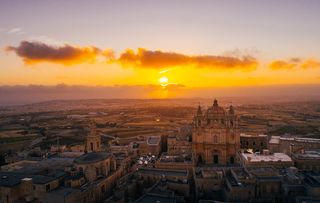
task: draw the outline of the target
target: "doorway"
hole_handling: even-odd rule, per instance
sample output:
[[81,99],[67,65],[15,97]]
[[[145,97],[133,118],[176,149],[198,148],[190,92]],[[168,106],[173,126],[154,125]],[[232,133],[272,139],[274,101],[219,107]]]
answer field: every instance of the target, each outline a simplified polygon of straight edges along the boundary
[[219,162],[219,156],[215,154],[213,156],[213,162],[214,164],[218,164]]

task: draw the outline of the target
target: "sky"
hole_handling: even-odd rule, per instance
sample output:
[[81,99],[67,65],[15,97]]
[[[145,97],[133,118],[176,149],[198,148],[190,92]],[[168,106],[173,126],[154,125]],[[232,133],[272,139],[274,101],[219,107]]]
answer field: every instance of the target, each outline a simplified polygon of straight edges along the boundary
[[320,81],[320,1],[316,0],[303,1],[299,0],[241,1],[235,0],[211,1],[165,0],[161,1],[139,0],[116,0],[112,1],[96,0],[89,1],[83,0],[0,0],[0,86],[32,85],[51,86],[62,84],[66,85],[120,87],[155,87],[161,91],[150,92],[149,97],[185,96],[181,94],[167,94],[173,89],[177,92],[184,90],[233,87],[248,87],[294,85],[318,85]]

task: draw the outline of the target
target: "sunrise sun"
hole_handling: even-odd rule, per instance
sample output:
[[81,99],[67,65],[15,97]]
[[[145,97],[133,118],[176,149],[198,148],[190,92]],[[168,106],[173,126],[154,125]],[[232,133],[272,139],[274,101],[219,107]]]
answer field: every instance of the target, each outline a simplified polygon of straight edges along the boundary
[[163,76],[159,78],[159,82],[161,86],[167,86],[168,85],[168,81],[169,81],[168,77],[164,76]]

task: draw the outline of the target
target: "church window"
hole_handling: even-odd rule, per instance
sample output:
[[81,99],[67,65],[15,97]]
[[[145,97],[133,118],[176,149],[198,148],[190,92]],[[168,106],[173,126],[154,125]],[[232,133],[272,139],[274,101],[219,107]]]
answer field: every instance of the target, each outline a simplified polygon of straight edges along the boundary
[[93,150],[93,144],[94,143],[90,142],[90,148],[92,152]]

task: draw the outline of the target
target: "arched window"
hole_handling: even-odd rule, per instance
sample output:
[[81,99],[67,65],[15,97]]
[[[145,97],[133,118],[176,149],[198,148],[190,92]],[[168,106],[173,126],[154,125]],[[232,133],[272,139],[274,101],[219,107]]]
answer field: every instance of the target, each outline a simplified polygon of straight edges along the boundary
[[92,152],[93,150],[93,144],[94,143],[90,142],[90,148]]

